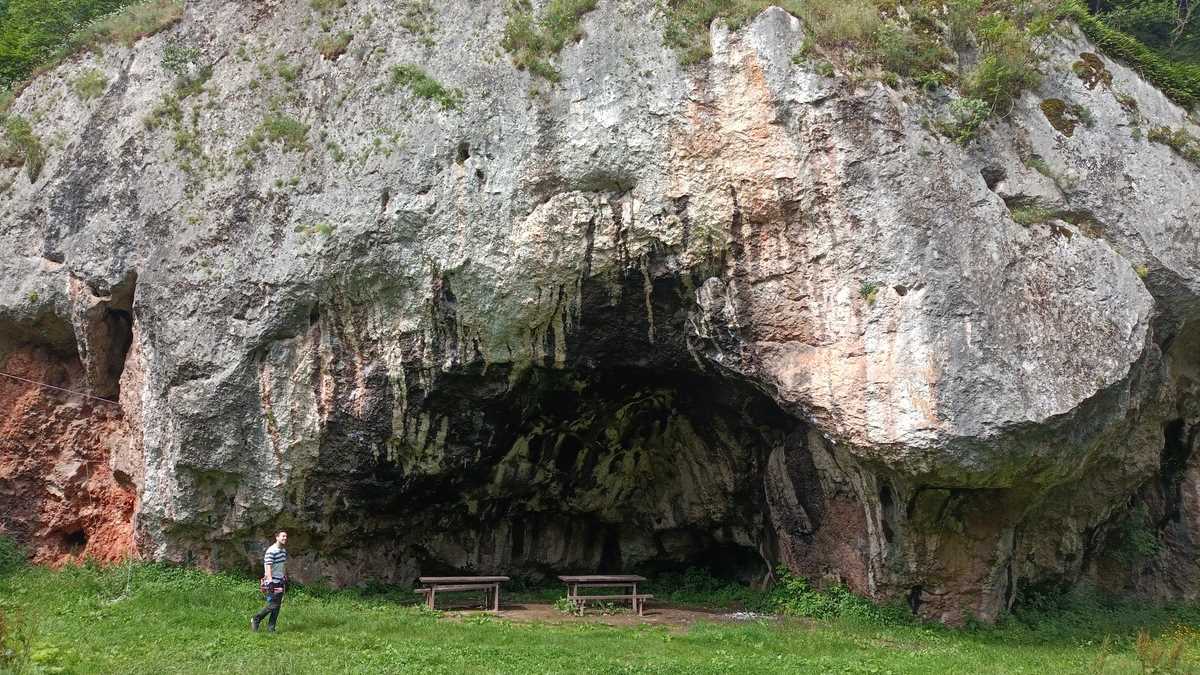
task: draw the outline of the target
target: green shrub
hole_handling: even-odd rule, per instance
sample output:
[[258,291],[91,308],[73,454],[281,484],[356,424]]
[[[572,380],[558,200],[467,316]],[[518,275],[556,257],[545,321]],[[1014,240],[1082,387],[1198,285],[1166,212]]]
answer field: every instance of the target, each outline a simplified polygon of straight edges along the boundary
[[[1098,0],[1089,4],[1099,19],[1112,28],[1131,35],[1165,58],[1181,62],[1200,63],[1200,12],[1194,3],[1181,2],[1177,0]],[[1190,15],[1180,13],[1190,11]]]
[[392,67],[391,76],[392,85],[406,88],[418,97],[436,102],[444,109],[456,109],[461,107],[463,96],[462,91],[455,89],[447,89],[417,66],[410,64],[403,64]]
[[13,116],[8,118],[4,128],[9,142],[3,152],[4,160],[6,164],[25,167],[27,176],[31,183],[36,182],[41,172],[45,162],[46,156],[44,148],[40,140],[34,132],[30,123],[21,116]]
[[964,82],[963,93],[967,97],[984,100],[993,113],[1007,114],[1016,99],[1025,89],[1035,87],[1040,82],[1040,76],[1027,59],[1004,54],[991,54],[984,57],[969,73]]
[[560,76],[557,70],[550,62],[567,43],[579,40],[584,36],[579,26],[581,18],[596,7],[598,0],[548,0],[540,18],[534,16],[532,4],[527,0],[513,0],[508,11],[508,17],[501,43],[518,69],[525,69],[548,80],[557,82]]
[[72,89],[81,100],[89,100],[98,97],[103,94],[106,89],[108,84],[108,80],[105,74],[99,69],[92,68],[84,71],[76,78],[71,83]]
[[981,0],[952,0],[946,4],[946,14],[944,18],[947,40],[952,47],[960,50],[968,48],[971,44],[973,33],[973,29],[981,7]]
[[976,138],[979,130],[989,117],[991,109],[987,102],[976,98],[959,98],[950,103],[948,117],[938,121],[935,126],[940,133],[960,145],[965,145]]
[[[16,570],[24,566],[28,563],[28,556],[25,550],[10,538],[4,536],[0,536],[0,574],[6,574]],[[34,294],[33,300],[36,301],[36,294]]]
[[771,606],[767,591],[754,589],[746,585],[729,580],[714,577],[707,571],[701,568],[691,567],[681,573],[669,572],[655,574],[651,582],[646,583],[644,590],[654,595],[661,602],[708,606],[737,607],[757,611],[771,611]]
[[949,55],[946,49],[936,41],[905,28],[893,22],[888,22],[880,27],[875,36],[877,47],[876,55],[882,67],[901,76],[918,78],[922,88],[927,88],[928,83],[939,85],[945,82],[946,74],[940,70],[941,64]]
[[1155,557],[1162,551],[1162,545],[1158,533],[1152,524],[1146,505],[1139,505],[1128,512],[1116,528],[1116,545],[1111,549],[1116,559],[1131,566]]
[[878,605],[865,598],[856,595],[843,585],[838,584],[821,591],[813,587],[802,577],[793,576],[782,566],[777,572],[778,583],[772,592],[771,600],[774,610],[783,615],[821,619],[843,618],[879,625],[901,625],[913,623],[913,617],[907,609],[894,605]]

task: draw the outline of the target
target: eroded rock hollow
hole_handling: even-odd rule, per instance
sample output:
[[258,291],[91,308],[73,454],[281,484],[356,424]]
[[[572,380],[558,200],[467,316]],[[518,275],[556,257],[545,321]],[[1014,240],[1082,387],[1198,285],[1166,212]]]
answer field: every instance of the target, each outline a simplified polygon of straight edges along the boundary
[[[382,1],[353,2],[316,22],[310,2],[194,0],[177,26],[130,46],[81,55],[36,79],[13,103],[53,145],[35,182],[17,168],[1,168],[0,305],[0,530],[29,544],[43,561],[134,556],[224,568],[252,567],[272,528],[289,528],[297,576],[346,584],[372,580],[406,583],[422,572],[480,571],[536,577],[571,571],[707,568],[727,577],[763,581],[776,565],[950,622],[996,618],[1026,590],[1090,583],[1160,599],[1200,598],[1200,322],[1200,168],[1131,127],[1197,128],[1182,109],[1075,33],[1052,37],[1042,84],[965,148],[937,135],[928,122],[946,102],[841,75],[826,75],[792,59],[806,32],[798,19],[772,7],[736,32],[714,21],[711,59],[684,68],[663,41],[657,2],[604,0],[582,19],[583,38],[555,56],[562,80],[549,83],[497,56],[507,2],[433,2],[434,39],[423,39]],[[396,85],[395,66],[415,63],[462,98],[445,106]],[[1095,122],[1063,133],[1044,112],[1046,99],[1087,106]],[[323,20],[354,33],[349,51],[331,56],[313,48]],[[95,100],[72,96],[69,82],[86,69],[102,70],[109,84]],[[167,70],[162,53],[185,47],[192,75]],[[1100,87],[1069,67],[1084,58],[1109,73]],[[1056,215],[1032,222],[1013,213],[1034,203]]]

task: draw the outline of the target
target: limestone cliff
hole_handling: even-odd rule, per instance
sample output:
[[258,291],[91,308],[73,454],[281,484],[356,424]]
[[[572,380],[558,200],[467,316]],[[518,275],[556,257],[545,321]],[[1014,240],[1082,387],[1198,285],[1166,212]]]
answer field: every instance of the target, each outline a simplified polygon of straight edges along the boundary
[[[557,54],[558,83],[515,68],[500,47],[507,2],[435,2],[419,28],[384,0],[361,0],[321,14],[306,0],[193,0],[178,26],[132,45],[79,56],[34,80],[13,105],[47,145],[41,173],[0,168],[0,371],[117,402],[74,397],[9,378],[0,383],[0,527],[33,544],[40,558],[141,556],[221,567],[248,567],[271,528],[289,527],[297,573],[311,579],[409,581],[420,572],[467,570],[521,574],[699,565],[757,579],[776,563],[945,621],[996,617],[1024,589],[1091,581],[1157,598],[1200,598],[1200,167],[1138,131],[1162,127],[1200,134],[1183,110],[1072,31],[1052,39],[1041,85],[966,147],[941,137],[931,125],[947,99],[822,71],[794,57],[806,27],[776,7],[734,32],[714,22],[711,59],[685,67],[663,43],[660,6],[651,0],[604,0],[582,19],[583,39]],[[100,97],[79,97],[71,83],[96,69],[107,82]],[[1064,124],[1062,110],[1087,110],[1090,124]],[[405,86],[424,71],[436,90]],[[1105,73],[1085,78],[1076,61]]]

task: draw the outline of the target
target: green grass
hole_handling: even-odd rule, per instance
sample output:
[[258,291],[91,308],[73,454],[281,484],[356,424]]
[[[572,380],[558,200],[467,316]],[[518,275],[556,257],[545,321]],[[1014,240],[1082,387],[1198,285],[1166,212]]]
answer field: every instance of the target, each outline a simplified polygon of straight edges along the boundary
[[502,39],[501,45],[510,55],[515,66],[520,69],[527,69],[532,73],[556,83],[560,77],[558,70],[551,62],[566,44],[580,40],[584,36],[579,24],[582,17],[596,8],[598,0],[548,0],[540,16],[535,16],[530,0],[513,0],[508,11],[508,19]]
[[1035,203],[1013,206],[1010,212],[1013,221],[1020,225],[1027,226],[1048,222],[1060,217],[1060,210],[1044,206],[1035,202]]
[[[1139,673],[1137,634],[1144,628],[1152,638],[1142,648],[1168,654],[1182,640],[1181,667],[1200,666],[1200,608],[1159,609],[1092,602],[1081,608],[1049,607],[994,628],[963,630],[883,620],[876,616],[833,611],[824,615],[842,618],[695,624],[687,628],[611,627],[586,623],[523,624],[480,615],[457,619],[417,608],[408,588],[335,591],[297,587],[285,598],[278,634],[250,633],[247,619],[261,604],[255,580],[151,564],[130,564],[103,569],[87,565],[55,571],[6,563],[0,546],[0,606],[9,628],[3,642],[18,651],[0,669],[18,672],[24,663],[28,672],[115,673],[394,673],[947,673]],[[711,592],[739,594],[728,585],[684,575],[676,579],[699,601]],[[851,596],[830,596],[837,607],[869,606]],[[810,590],[788,596],[812,600]]]
[[310,127],[296,119],[278,112],[272,112],[265,117],[263,121],[248,137],[245,143],[246,148],[253,152],[258,153],[263,151],[265,142],[280,143],[285,151],[301,152],[307,150],[309,146],[307,138]]
[[462,91],[455,89],[448,89],[417,66],[409,64],[393,66],[391,73],[391,81],[392,85],[406,88],[418,97],[436,102],[444,109],[448,110],[461,108],[463,97]]

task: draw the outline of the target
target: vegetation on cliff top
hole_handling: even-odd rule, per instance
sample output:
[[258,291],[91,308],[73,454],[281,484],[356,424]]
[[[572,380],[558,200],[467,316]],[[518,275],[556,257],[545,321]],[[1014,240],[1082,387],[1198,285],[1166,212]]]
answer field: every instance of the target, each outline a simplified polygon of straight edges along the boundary
[[108,43],[119,43],[127,46],[172,24],[182,16],[183,4],[181,0],[24,0],[2,0],[0,4],[0,90],[10,88],[34,74],[37,70],[49,67],[78,50],[99,47]]
[[[1026,0],[1002,3],[989,0],[802,0],[666,0],[665,39],[686,65],[709,57],[708,30],[712,20],[722,17],[731,28],[738,28],[772,3],[803,19],[810,39],[800,49],[797,57],[817,60],[818,70],[832,61],[848,72],[872,75],[892,85],[905,78],[924,89],[955,82],[965,96],[985,101],[994,111],[1003,113],[1020,92],[1037,84],[1039,77],[1036,67],[1041,42],[1050,35],[1058,18],[1073,19],[1106,53],[1129,64],[1184,107],[1200,102],[1200,5],[1172,0],[1097,0],[1091,4],[1100,11],[1095,15],[1079,0]],[[977,58],[961,60],[972,65],[959,71],[954,52],[977,50]]]

